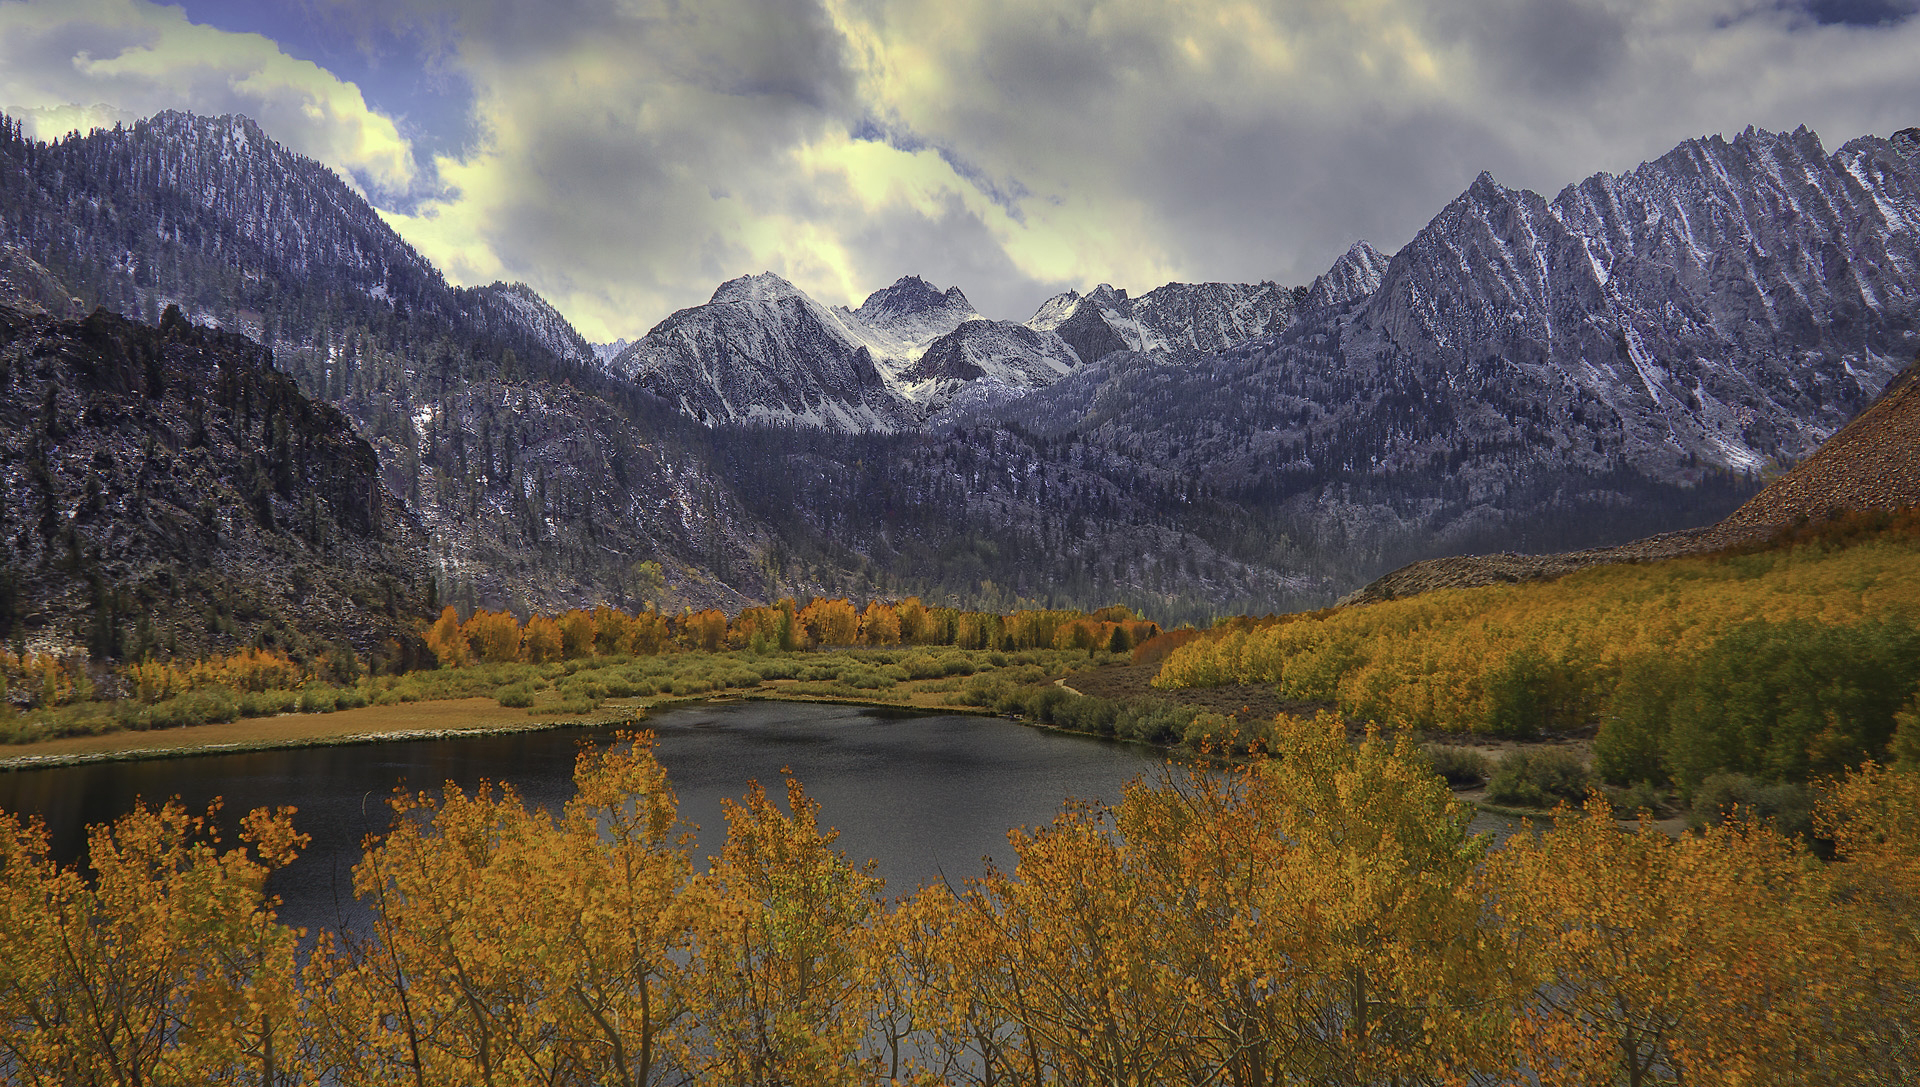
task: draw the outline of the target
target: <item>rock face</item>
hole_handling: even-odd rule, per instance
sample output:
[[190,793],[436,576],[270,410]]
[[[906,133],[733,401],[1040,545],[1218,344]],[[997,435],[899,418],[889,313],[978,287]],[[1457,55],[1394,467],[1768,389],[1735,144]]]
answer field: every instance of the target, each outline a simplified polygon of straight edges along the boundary
[[934,341],[958,328],[963,322],[983,320],[957,286],[943,291],[919,277],[911,274],[870,295],[857,310],[836,307],[832,310],[856,342],[867,347],[885,376],[897,382],[902,371],[919,359]]
[[1549,200],[1504,187],[1485,174],[1391,261],[1382,283],[1341,336],[1345,362],[1463,377],[1498,366],[1537,390],[1542,401],[1567,400],[1603,418],[1623,456],[1644,472],[1672,474],[1691,460],[1748,472],[1805,456],[1875,394],[1920,340],[1920,165],[1884,139],[1858,139],[1830,156],[1807,130],[1775,135],[1750,129],[1733,140],[1696,139],[1624,176],[1597,175]]
[[1709,552],[1758,540],[1798,523],[1823,520],[1840,513],[1864,510],[1894,510],[1920,505],[1920,364],[1918,360],[1891,382],[1879,399],[1825,442],[1810,458],[1751,498],[1718,524],[1705,528],[1659,535],[1625,545],[1548,555],[1496,554],[1434,559],[1413,563],[1378,579],[1340,601],[1341,606],[1377,602],[1440,589],[1553,578],[1590,566],[1655,560]]
[[1390,255],[1381,253],[1367,241],[1359,240],[1326,272],[1315,278],[1299,308],[1319,315],[1367,299],[1379,289],[1391,259]]
[[523,285],[497,284],[475,290],[454,288],[333,171],[276,143],[252,120],[239,116],[204,117],[169,110],[134,124],[45,144],[19,138],[10,128],[0,141],[0,239],[60,268],[69,288],[101,305],[154,322],[165,305],[177,303],[191,318],[276,343],[310,343],[318,325],[403,323],[408,337],[469,339],[486,335],[531,362],[544,353],[573,363],[591,360],[591,348],[567,322]]
[[956,405],[975,406],[1016,397],[1053,383],[1079,365],[1078,357],[1060,336],[1005,322],[972,319],[933,342],[915,364],[899,376],[903,389],[916,401],[937,410]]
[[890,385],[877,366],[871,349],[848,331],[840,319],[776,274],[764,273],[722,283],[707,304],[676,312],[615,358],[609,369],[709,424],[740,422],[795,423],[846,431],[897,430],[915,421],[917,413]]
[[1158,350],[1209,355],[1280,332],[1292,319],[1303,292],[1287,289],[1270,281],[1254,284],[1226,283],[1167,283],[1133,301],[1128,313],[1142,327],[1142,341],[1134,350]]
[[343,414],[304,397],[258,345],[239,336],[194,327],[170,308],[158,329],[100,310],[83,319],[63,321],[0,302],[0,537],[6,541],[0,584],[0,638],[48,651],[83,646],[99,658],[136,656],[151,651],[191,654],[260,643],[314,651],[329,642],[375,655],[427,608],[433,589],[424,533],[381,483],[378,460]]

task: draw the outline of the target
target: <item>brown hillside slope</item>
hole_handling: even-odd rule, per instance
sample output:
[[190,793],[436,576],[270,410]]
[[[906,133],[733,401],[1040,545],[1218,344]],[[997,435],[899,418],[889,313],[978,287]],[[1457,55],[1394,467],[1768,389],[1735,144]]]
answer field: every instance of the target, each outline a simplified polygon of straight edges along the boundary
[[1423,560],[1391,572],[1341,600],[1339,606],[1377,602],[1434,590],[1557,577],[1590,566],[1661,559],[1712,551],[1761,538],[1802,520],[1822,520],[1837,512],[1876,508],[1889,509],[1920,504],[1920,359],[1892,380],[1876,401],[1825,442],[1811,457],[1771,484],[1715,526],[1654,536],[1623,545],[1550,555],[1495,554]]

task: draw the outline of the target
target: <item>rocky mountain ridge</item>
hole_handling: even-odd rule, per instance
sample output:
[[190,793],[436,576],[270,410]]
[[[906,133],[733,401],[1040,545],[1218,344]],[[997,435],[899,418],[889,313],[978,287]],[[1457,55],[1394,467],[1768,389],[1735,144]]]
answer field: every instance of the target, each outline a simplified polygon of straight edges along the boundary
[[1763,541],[1779,531],[1857,511],[1891,511],[1920,506],[1920,363],[1918,359],[1890,383],[1878,399],[1820,446],[1811,457],[1771,483],[1717,524],[1692,530],[1661,534],[1623,545],[1557,554],[1531,555],[1508,553],[1423,560],[1391,572],[1338,601],[1340,607],[1372,603],[1443,589],[1556,578],[1592,566],[1651,561],[1713,552]]
[[425,533],[404,506],[382,487],[376,455],[341,412],[306,399],[254,341],[192,325],[171,306],[155,328],[100,309],[83,318],[60,318],[17,294],[0,296],[0,496],[0,638],[13,650],[60,652],[79,644],[101,659],[266,646],[318,652],[338,646],[366,658],[394,654],[435,592]]
[[[276,367],[348,415],[378,454],[380,476],[428,534],[422,554],[443,600],[544,610],[608,600],[725,608],[789,593],[920,594],[966,604],[1127,602],[1167,621],[1317,605],[1408,560],[1474,550],[1574,550],[1717,521],[1759,488],[1754,469],[1796,461],[1867,401],[1914,348],[1914,134],[1857,140],[1828,156],[1808,132],[1694,141],[1623,176],[1589,179],[1549,200],[1481,178],[1391,258],[1359,242],[1310,286],[1171,284],[1135,298],[1111,287],[1059,295],[1024,323],[981,321],[961,291],[906,277],[852,309],[822,307],[776,276],[743,277],[616,353],[594,349],[524,286],[454,289],[401,248],[364,201],[313,163],[231,135],[239,121],[190,119],[197,136],[173,143],[169,121],[47,144],[0,138],[0,230],[69,282],[42,290],[143,313],[163,298],[269,342]],[[336,203],[300,228],[231,220],[292,205],[227,200],[225,179]]]

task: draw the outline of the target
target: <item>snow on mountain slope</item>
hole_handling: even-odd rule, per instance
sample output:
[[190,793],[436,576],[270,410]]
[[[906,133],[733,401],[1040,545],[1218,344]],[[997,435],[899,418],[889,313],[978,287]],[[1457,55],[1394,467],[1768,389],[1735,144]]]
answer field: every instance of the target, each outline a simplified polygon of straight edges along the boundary
[[677,311],[614,359],[609,370],[627,377],[691,415],[708,422],[785,422],[846,431],[895,430],[915,423],[918,413],[894,391],[876,364],[872,350],[835,315],[782,278],[770,272],[723,282],[707,304]]
[[1498,366],[1514,370],[1542,401],[1598,407],[1616,433],[1605,441],[1630,461],[1661,473],[1691,459],[1745,472],[1805,456],[1874,394],[1920,342],[1920,165],[1888,140],[1862,138],[1828,156],[1812,132],[1777,134],[1750,129],[1733,139],[1695,139],[1625,175],[1596,175],[1549,200],[1502,187],[1485,173],[1391,260],[1381,287],[1357,312],[1343,339],[1344,364],[1415,366],[1436,377]]
[[1131,302],[1130,315],[1142,328],[1142,351],[1151,339],[1162,349],[1209,354],[1280,331],[1292,319],[1298,300],[1296,292],[1267,281],[1255,284],[1210,282],[1194,284],[1168,283]]
[[981,320],[969,321],[935,341],[914,365],[900,375],[903,389],[913,400],[937,411],[962,398],[968,406],[1004,401],[1050,384],[1075,370],[1080,360],[1059,336],[1008,322]]
[[855,341],[868,348],[877,366],[896,388],[900,373],[913,365],[935,340],[953,331],[964,322],[983,319],[956,285],[943,292],[917,275],[908,275],[870,295],[856,310],[835,306],[832,311]]
[[1363,300],[1372,295],[1380,286],[1391,257],[1381,253],[1365,239],[1354,243],[1327,272],[1315,278],[1299,308],[1304,310],[1321,311]]
[[559,358],[580,362],[594,360],[594,349],[566,318],[534,290],[523,283],[496,283],[461,292],[470,317],[483,327],[504,326],[518,329],[531,337]]

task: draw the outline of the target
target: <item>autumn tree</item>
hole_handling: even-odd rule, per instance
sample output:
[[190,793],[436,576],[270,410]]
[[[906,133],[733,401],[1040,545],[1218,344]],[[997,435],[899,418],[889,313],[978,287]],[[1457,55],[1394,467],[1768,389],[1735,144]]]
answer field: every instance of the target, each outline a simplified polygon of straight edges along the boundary
[[880,881],[832,848],[835,833],[818,829],[818,805],[789,777],[783,813],[756,783],[741,803],[726,803],[727,841],[719,860],[697,884],[693,918],[694,950],[689,966],[688,1010],[695,1027],[686,1035],[685,1064],[699,1083],[744,1085],[859,1083],[874,1079],[864,1048],[880,1002],[869,964],[884,951],[873,942],[873,927],[881,912]]
[[686,616],[682,621],[682,631],[685,642],[689,648],[712,652],[716,652],[724,648],[729,624],[725,613],[716,609],[708,609]]
[[872,646],[891,646],[901,642],[899,617],[896,609],[891,605],[874,599],[861,614],[859,625],[859,641]]
[[50,862],[45,828],[0,815],[0,1081],[25,1084],[282,1083],[294,1064],[302,1027],[294,982],[294,955],[300,932],[278,924],[262,888],[268,874],[288,863],[307,840],[292,829],[292,809],[256,810],[240,819],[240,847],[222,848],[215,806],[204,818],[170,803],[159,808],[141,807],[111,824],[92,827],[88,835],[88,875]]
[[461,633],[469,646],[474,658],[483,663],[503,663],[519,660],[522,640],[522,628],[511,613],[479,609],[461,626]]
[[595,624],[595,651],[602,656],[632,656],[635,631],[634,620],[629,614],[613,607],[603,605],[594,609],[593,616]]
[[559,618],[558,623],[562,637],[562,654],[565,659],[579,659],[593,656],[597,635],[597,627],[593,615],[582,609],[572,609]]
[[523,632],[523,645],[528,661],[537,664],[548,663],[562,659],[564,640],[559,624],[549,617],[535,616],[528,620]]
[[471,663],[473,656],[463,627],[454,608],[448,605],[425,633],[424,640],[441,667],[460,667]]

